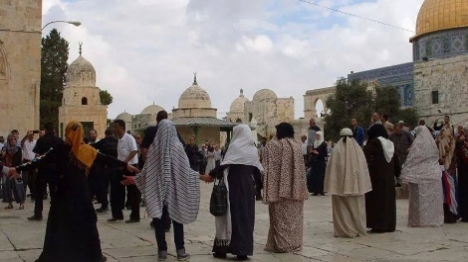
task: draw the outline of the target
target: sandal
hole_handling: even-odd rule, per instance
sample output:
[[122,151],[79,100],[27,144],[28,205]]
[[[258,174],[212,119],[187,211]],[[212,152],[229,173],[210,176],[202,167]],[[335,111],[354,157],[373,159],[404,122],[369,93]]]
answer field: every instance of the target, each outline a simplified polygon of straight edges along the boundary
[[24,208],[24,204],[20,204],[19,209],[19,210],[23,210]]
[[8,210],[13,209],[13,205],[11,204],[10,204],[4,208],[6,209],[4,210]]

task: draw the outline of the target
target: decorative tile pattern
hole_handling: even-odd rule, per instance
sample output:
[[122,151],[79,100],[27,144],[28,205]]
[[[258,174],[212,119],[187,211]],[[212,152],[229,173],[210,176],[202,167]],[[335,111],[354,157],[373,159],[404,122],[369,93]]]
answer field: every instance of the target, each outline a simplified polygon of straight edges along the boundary
[[468,27],[464,28],[460,28],[442,31],[424,35],[420,37],[413,40],[413,61],[421,61],[424,57],[433,58],[440,58],[452,56],[462,54],[468,53]]
[[398,89],[398,91],[400,98],[401,106],[405,107],[412,106],[414,99],[414,88],[413,80],[414,76],[413,71],[413,63],[407,63],[403,64],[381,68],[350,74],[348,76],[348,80],[352,81],[355,80],[360,80],[366,82],[375,81],[376,79],[381,86],[392,86]]

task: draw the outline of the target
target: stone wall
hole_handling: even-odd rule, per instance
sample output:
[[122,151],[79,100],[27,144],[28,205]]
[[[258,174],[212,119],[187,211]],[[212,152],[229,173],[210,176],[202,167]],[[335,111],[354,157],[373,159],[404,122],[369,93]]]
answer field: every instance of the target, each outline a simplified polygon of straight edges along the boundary
[[[78,87],[70,86],[64,89],[63,94],[62,106],[59,109],[59,134],[63,137],[64,127],[72,120],[83,122],[93,122],[93,127],[97,132],[99,138],[103,138],[107,124],[107,106],[103,106],[100,101],[99,91],[99,87],[92,87],[82,86]],[[85,134],[86,137],[89,134]]]
[[276,102],[277,112],[277,116],[278,122],[290,122],[294,121],[294,114],[295,108],[294,104],[294,100],[291,96],[291,98],[278,98]]
[[0,135],[6,136],[13,129],[19,129],[21,137],[29,130],[39,129],[39,97],[41,62],[41,35],[42,13],[42,0],[10,0],[8,1],[0,1],[0,112]]
[[216,118],[217,114],[217,109],[211,108],[177,108],[179,109],[174,109],[172,110],[173,118],[186,118],[205,117],[209,117]]
[[[468,105],[466,99],[468,92],[468,55],[459,55],[453,57],[431,60],[424,62],[415,62],[414,71],[415,99],[414,106],[421,118],[426,120],[426,124],[432,124],[434,120],[443,118],[445,114],[451,115],[453,125],[459,125],[468,126]],[[432,103],[432,92],[438,92],[438,103]]]

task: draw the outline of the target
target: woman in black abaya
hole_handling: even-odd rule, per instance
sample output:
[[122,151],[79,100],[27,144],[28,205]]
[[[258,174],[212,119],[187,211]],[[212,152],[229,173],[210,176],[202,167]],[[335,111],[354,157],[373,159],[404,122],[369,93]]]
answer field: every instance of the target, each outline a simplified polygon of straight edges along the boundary
[[46,234],[42,253],[36,262],[101,262],[107,260],[102,254],[98,230],[96,225],[97,217],[93,205],[87,179],[87,172],[94,162],[126,168],[133,173],[139,170],[124,162],[98,152],[92,147],[83,142],[83,128],[81,123],[72,121],[66,127],[65,142],[53,149],[45,156],[29,163],[16,167],[16,171],[28,169],[42,161],[50,161],[52,157],[56,159],[60,180],[57,189],[56,196],[51,203],[47,225]]
[[237,256],[237,260],[247,260],[247,257],[253,255],[253,236],[255,217],[255,200],[256,190],[262,190],[261,174],[263,168],[259,160],[257,149],[251,136],[251,129],[246,125],[238,125],[233,130],[233,136],[225,156],[221,164],[210,172],[211,179],[207,179],[204,181],[213,181],[214,178],[223,178],[228,188],[228,212],[223,216],[216,217],[216,236],[213,247],[213,256],[217,258],[226,258],[226,254],[230,253]]

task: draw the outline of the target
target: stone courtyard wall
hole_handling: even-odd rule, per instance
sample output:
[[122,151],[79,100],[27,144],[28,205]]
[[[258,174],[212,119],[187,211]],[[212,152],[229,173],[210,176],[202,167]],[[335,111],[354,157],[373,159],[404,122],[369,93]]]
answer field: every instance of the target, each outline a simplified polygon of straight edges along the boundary
[[[451,115],[452,124],[468,126],[468,105],[467,101],[468,93],[468,55],[460,55],[441,59],[430,60],[426,62],[415,62],[414,69],[415,101],[414,106],[421,118],[426,120],[426,123],[431,125],[437,119],[443,118],[445,114]],[[436,90],[439,94],[439,101],[436,105],[432,103],[432,92]]]
[[41,35],[42,13],[42,0],[9,0],[7,1],[0,1],[0,108],[0,135],[6,136],[13,129],[18,129],[21,137],[29,130],[39,129],[39,105],[41,61]]

